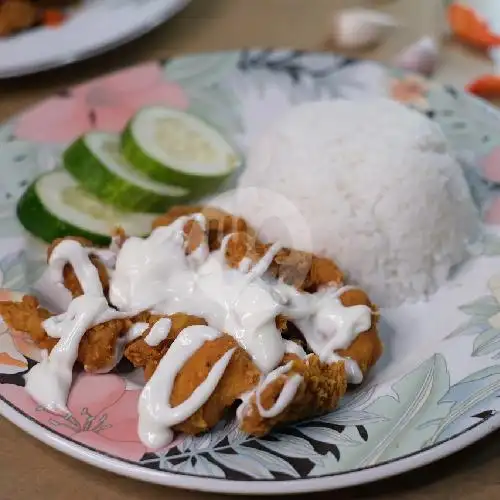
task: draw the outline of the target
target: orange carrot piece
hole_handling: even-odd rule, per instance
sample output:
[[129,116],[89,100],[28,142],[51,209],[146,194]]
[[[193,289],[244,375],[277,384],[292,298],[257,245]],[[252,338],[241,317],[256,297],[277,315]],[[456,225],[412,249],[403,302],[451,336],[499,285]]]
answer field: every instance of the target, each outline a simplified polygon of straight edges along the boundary
[[466,43],[481,49],[486,50],[491,47],[500,46],[500,35],[497,35],[491,31],[486,21],[471,8],[458,3],[454,3],[448,8],[447,15],[450,26],[454,34],[465,43]]
[[477,96],[487,99],[491,99],[500,97],[500,75],[484,75],[473,81],[466,86],[466,90],[471,93]]
[[60,10],[56,9],[45,9],[43,13],[42,19],[42,23],[47,26],[58,26],[64,21],[65,17],[64,12]]

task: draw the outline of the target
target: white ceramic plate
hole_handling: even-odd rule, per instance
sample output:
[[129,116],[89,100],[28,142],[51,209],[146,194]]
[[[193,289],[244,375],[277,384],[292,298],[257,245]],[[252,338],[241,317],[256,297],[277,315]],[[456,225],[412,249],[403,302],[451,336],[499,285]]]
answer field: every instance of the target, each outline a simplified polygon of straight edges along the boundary
[[7,37],[0,37],[0,78],[19,76],[37,72],[64,65],[102,53],[134,39],[153,29],[174,15],[191,0],[84,0],[71,14],[65,22],[56,28],[38,27]]
[[40,357],[40,353],[17,333],[0,328],[0,413],[38,439],[68,454],[102,468],[139,479],[160,484],[227,493],[291,493],[340,488],[379,479],[418,467],[457,451],[500,427],[500,158],[499,113],[482,102],[454,89],[370,62],[349,60],[332,55],[283,51],[254,50],[189,56],[148,63],[71,88],[33,107],[0,128],[0,262],[1,280],[0,300],[8,300],[29,289],[44,268],[45,246],[25,235],[15,216],[16,201],[30,182],[41,173],[56,166],[65,144],[93,127],[118,132],[141,106],[161,103],[189,111],[211,121],[243,151],[268,121],[295,103],[342,96],[356,98],[371,95],[389,96],[413,107],[439,123],[463,166],[473,194],[489,230],[483,253],[459,270],[450,282],[425,302],[382,311],[381,335],[385,344],[385,353],[364,385],[344,399],[339,409],[327,415],[284,427],[261,440],[244,435],[232,421],[222,422],[212,432],[195,438],[180,436],[167,450],[150,451],[140,443],[136,431],[138,387],[128,373],[78,377],[71,393],[69,418],[54,417],[36,405],[25,393],[23,375]]

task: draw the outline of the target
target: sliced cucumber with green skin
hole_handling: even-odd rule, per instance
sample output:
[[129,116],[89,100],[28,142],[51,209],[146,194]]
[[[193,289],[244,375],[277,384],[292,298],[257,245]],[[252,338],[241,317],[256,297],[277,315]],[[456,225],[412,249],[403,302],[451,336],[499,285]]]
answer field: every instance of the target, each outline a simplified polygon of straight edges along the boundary
[[130,166],[127,161],[120,153],[120,139],[117,135],[101,132],[91,132],[80,138],[68,147],[63,156],[63,163],[65,168],[80,184],[87,191],[106,203],[127,211],[154,212],[158,213],[163,212],[170,206],[183,203],[189,199],[190,192],[185,188],[177,186],[172,186],[154,181]]
[[165,107],[147,107],[138,112],[128,125],[122,136],[122,153],[132,166],[152,179],[162,182],[187,188],[198,195],[206,194],[214,190],[232,174],[242,162],[236,152],[218,131],[195,116]]
[[83,236],[98,245],[109,244],[111,234],[116,227],[121,226],[129,236],[142,236],[149,233],[155,216],[151,214],[121,212],[112,206],[104,204],[94,197],[85,192],[76,182],[70,174],[63,170],[56,170],[41,176],[30,185],[19,201],[17,207],[17,215],[22,225],[35,236],[49,243],[58,238],[68,236]]

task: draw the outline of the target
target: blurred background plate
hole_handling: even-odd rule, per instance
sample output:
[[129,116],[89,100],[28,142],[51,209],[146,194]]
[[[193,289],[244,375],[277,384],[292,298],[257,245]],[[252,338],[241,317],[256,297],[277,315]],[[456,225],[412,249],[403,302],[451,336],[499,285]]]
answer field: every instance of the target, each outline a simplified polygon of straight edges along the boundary
[[31,29],[16,35],[0,38],[0,78],[19,76],[34,73],[78,61],[109,50],[134,39],[150,31],[174,15],[188,4],[190,0],[83,0],[66,22],[56,28],[43,27]]

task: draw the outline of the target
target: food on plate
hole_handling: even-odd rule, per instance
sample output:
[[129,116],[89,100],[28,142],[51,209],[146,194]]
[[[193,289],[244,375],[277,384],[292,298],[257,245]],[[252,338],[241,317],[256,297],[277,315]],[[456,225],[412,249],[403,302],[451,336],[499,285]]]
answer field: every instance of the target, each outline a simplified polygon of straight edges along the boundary
[[[285,369],[276,377],[271,376],[269,380],[264,379],[259,388],[244,399],[240,409],[241,426],[242,430],[252,435],[261,436],[266,434],[275,426],[283,422],[295,421],[330,411],[337,406],[341,397],[346,393],[346,378],[344,365],[337,363],[328,364],[321,362],[317,356],[310,356],[305,360],[290,356],[290,360],[281,366]],[[279,406],[280,397],[285,391],[288,384],[296,390],[293,398],[282,412],[274,410]]]
[[65,168],[80,184],[87,192],[107,203],[125,211],[140,211],[158,213],[163,211],[166,207],[187,201],[190,197],[190,191],[183,187],[157,182],[147,177],[129,164],[121,154],[120,149],[120,136],[102,132],[90,132],[77,140],[63,153],[63,164]]
[[107,245],[110,241],[110,235],[116,227],[122,227],[125,232],[130,235],[143,235],[154,219],[155,214],[132,212],[123,212],[101,202],[96,198],[84,191],[68,173],[63,170],[54,170],[39,177],[29,186],[19,201],[17,207],[18,218],[24,228],[34,235],[47,242],[70,235],[83,237],[99,245]]
[[18,203],[17,212],[19,220],[26,230],[49,244],[55,239],[70,235],[84,237],[98,245],[109,243],[109,235],[115,226],[121,226],[129,236],[141,235],[144,228],[151,228],[151,221],[169,208],[212,193],[234,173],[241,162],[237,153],[214,128],[192,115],[165,107],[157,106],[140,110],[121,135],[94,131],[77,138],[62,154],[61,169],[42,174],[34,180]]
[[142,173],[154,180],[186,188],[196,192],[206,193],[215,189],[234,172],[240,164],[241,160],[235,150],[216,129],[193,115],[165,107],[158,106],[141,109],[133,118],[122,135],[122,153],[132,166]]
[[[242,232],[251,233],[251,229],[244,219],[231,215],[224,211],[209,206],[193,205],[185,205],[170,208],[165,214],[158,217],[153,221],[153,229],[162,226],[168,226],[181,216],[187,216],[201,213],[205,219],[207,227],[206,227],[209,249],[212,251],[219,249],[223,238],[229,234],[235,232]],[[185,225],[188,248],[199,245],[200,226],[192,223],[195,221],[190,221]]]
[[[48,275],[54,288],[67,287],[73,298],[63,313],[55,315],[40,306],[36,297],[25,296],[21,302],[0,302],[0,314],[11,328],[25,332],[47,354],[26,375],[26,391],[41,405],[54,412],[65,413],[75,363],[92,373],[104,373],[113,369],[123,356],[144,373],[145,385],[140,395],[138,433],[145,446],[156,448],[170,443],[176,430],[195,435],[211,429],[235,406],[241,430],[260,437],[277,425],[334,410],[349,384],[359,384],[381,356],[382,344],[377,333],[378,309],[361,289],[347,285],[339,268],[331,261],[283,247],[279,242],[265,244],[256,239],[254,229],[240,218],[211,207],[200,206],[189,209],[176,207],[157,220],[147,237],[128,236],[123,230],[117,231],[109,248],[97,248],[81,237],[68,237],[54,241],[48,252]],[[300,272],[291,272],[296,265]]]
[[76,0],[0,0],[0,36],[7,36],[25,29],[38,25],[55,26],[61,24],[65,17],[63,8],[76,3]]
[[[77,359],[87,372],[96,373],[108,372],[116,366],[117,360],[117,353],[120,349],[120,338],[124,336],[130,327],[130,322],[124,318],[114,318],[97,324],[86,330],[85,334],[77,345]],[[26,295],[20,303],[0,302],[0,314],[11,328],[26,333],[36,342],[37,346],[51,353],[58,343],[59,334],[57,317],[40,307],[37,298]],[[53,356],[56,363],[58,357]]]
[[105,264],[100,258],[109,254],[108,259],[113,257],[113,253],[110,251],[93,249],[90,241],[82,237],[68,237],[57,239],[49,246],[47,254],[48,262],[56,268],[58,260],[63,267],[62,272],[62,276],[64,285],[71,293],[74,298],[84,294],[78,278],[71,264],[67,263],[64,257],[60,261],[59,252],[69,245],[72,246],[82,247],[96,253],[89,253],[90,262],[96,269],[104,294],[107,295],[109,287],[109,274],[108,269]]
[[[419,113],[387,99],[363,99],[352,101],[339,100],[304,103],[293,108],[271,125],[249,152],[247,165],[239,179],[238,188],[209,202],[246,219],[262,240],[266,241],[265,227],[270,235],[277,235],[281,226],[286,226],[293,247],[335,261],[351,280],[362,288],[381,306],[394,306],[408,300],[417,300],[433,292],[446,281],[452,269],[466,259],[481,230],[478,214],[460,166],[454,158],[438,125]],[[297,213],[291,219],[292,207]]]

